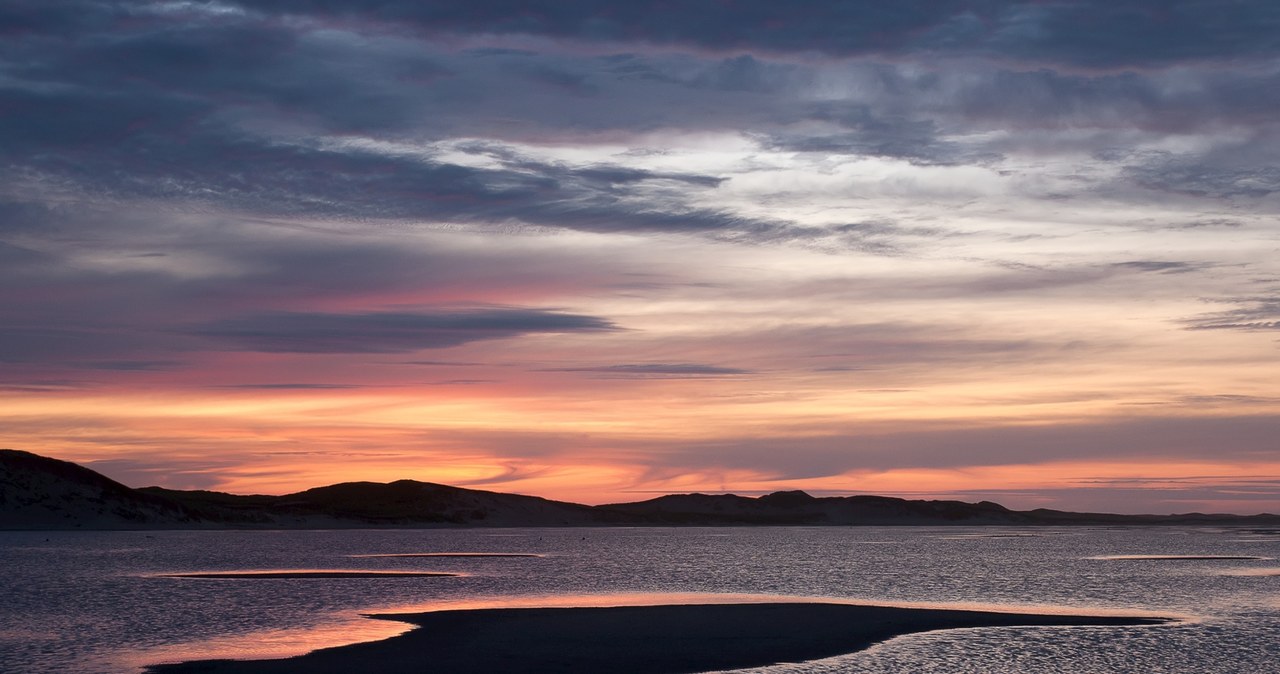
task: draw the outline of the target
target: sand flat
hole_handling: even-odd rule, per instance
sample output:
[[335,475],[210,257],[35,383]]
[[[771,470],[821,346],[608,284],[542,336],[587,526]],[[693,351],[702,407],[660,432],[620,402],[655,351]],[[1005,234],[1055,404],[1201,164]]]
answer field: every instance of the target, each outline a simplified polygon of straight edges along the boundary
[[351,578],[388,578],[411,577],[444,577],[457,576],[461,574],[442,572],[393,571],[342,570],[268,570],[264,571],[230,571],[157,574],[153,577],[204,579],[235,579],[239,580],[270,579],[328,579]]
[[1202,561],[1225,560],[1266,560],[1270,558],[1260,556],[1244,555],[1198,554],[1119,554],[1117,555],[1105,555],[1093,556],[1085,559],[1098,560],[1123,561]]
[[898,635],[932,630],[967,627],[1099,625],[1112,626],[1159,624],[1167,619],[1138,617],[1034,614],[823,603],[755,603],[566,608],[505,608],[376,615],[371,617],[409,622],[419,628],[386,640],[318,650],[299,657],[273,660],[210,660],[151,666],[151,674],[345,674],[356,671],[376,671],[383,674],[489,672],[520,673],[559,672],[610,672],[620,674],[670,674],[700,672],[818,659],[856,651]]
[[482,552],[419,552],[417,553],[384,553],[354,554],[348,556],[355,558],[539,558],[545,555],[534,553]]

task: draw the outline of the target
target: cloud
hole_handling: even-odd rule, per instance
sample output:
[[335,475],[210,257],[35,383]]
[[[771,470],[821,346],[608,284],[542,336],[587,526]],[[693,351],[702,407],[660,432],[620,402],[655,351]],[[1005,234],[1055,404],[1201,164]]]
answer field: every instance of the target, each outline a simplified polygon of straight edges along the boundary
[[[546,404],[582,411],[601,402],[572,396],[637,390],[625,380],[708,379],[672,383],[672,390],[735,389],[735,399],[831,399],[855,388],[906,389],[962,405],[1012,405],[1019,419],[1056,422],[1068,403],[1033,392],[1054,371],[1098,381],[1099,405],[1147,399],[1224,414],[1232,404],[1263,412],[1273,401],[1187,392],[1241,391],[1268,363],[1207,364],[1239,330],[1272,334],[1280,325],[1272,284],[1270,224],[1280,201],[1280,33],[1276,3],[1120,0],[832,2],[797,8],[763,0],[691,0],[674,13],[646,0],[425,3],[403,0],[134,1],[0,2],[0,385],[12,390],[136,391],[136,383],[173,390],[300,391],[323,399],[325,387],[496,384],[464,390],[500,412],[520,387],[554,385]],[[1147,437],[1123,424],[943,432],[917,425],[893,438],[827,424],[823,415],[782,411],[761,421],[776,429],[796,420],[801,437],[732,438],[690,459],[803,475],[880,465],[1056,458],[1127,446],[1191,455],[1154,422]],[[1198,294],[1222,299],[1181,324],[1200,357],[1166,353],[1167,310]],[[433,367],[483,363],[483,371],[433,373],[425,384],[386,363],[401,357]],[[75,443],[127,446],[117,433],[77,434],[64,416],[41,429]],[[1135,367],[1177,359],[1160,391],[1133,392]],[[398,355],[466,345],[456,363]],[[625,459],[660,463],[672,448],[655,441]],[[877,395],[893,419],[927,414]],[[370,441],[360,433],[308,438],[335,446]],[[569,434],[540,448],[584,448],[594,442]],[[1243,421],[1238,447],[1255,447],[1252,421]],[[181,439],[190,446],[212,447],[202,428]],[[318,354],[332,357],[267,358],[239,352]],[[1186,434],[1216,448],[1203,423]],[[794,449],[793,472],[779,458]]]
[[100,361],[76,364],[80,367],[93,370],[126,371],[138,371],[143,372],[172,370],[182,365],[182,363],[171,361],[141,360],[117,360],[115,361]]
[[752,370],[692,363],[642,363],[576,367],[546,368],[541,371],[556,372],[589,373],[603,376],[607,378],[696,378],[730,376],[752,374]]
[[136,459],[127,458],[105,459],[83,462],[86,466],[131,487],[160,486],[170,489],[217,489],[225,479],[226,473],[238,466],[235,458],[213,459],[188,459],[168,456]]
[[[1097,36],[1159,23],[1162,32],[1199,28],[1204,7],[1180,2],[1156,14],[1092,2],[987,4],[939,0],[892,7],[824,5],[799,14],[760,2],[690,5],[679,22],[639,5],[578,2],[450,8],[406,2],[293,2],[152,7],[128,2],[78,3],[10,9],[15,32],[0,50],[8,65],[0,90],[7,117],[0,137],[9,159],[0,175],[13,185],[101,200],[139,199],[276,216],[297,216],[505,228],[526,226],[595,232],[693,233],[752,243],[809,240],[813,235],[781,209],[753,209],[718,193],[734,179],[730,172],[657,170],[597,157],[555,161],[516,155],[511,148],[642,142],[667,133],[720,133],[754,138],[764,155],[893,159],[921,166],[1018,166],[1027,152],[1118,151],[1127,158],[1124,176],[1134,186],[1208,198],[1266,196],[1276,191],[1266,151],[1246,160],[1234,153],[1153,155],[1143,145],[1169,131],[1212,134],[1231,127],[1272,125],[1277,75],[1266,67],[1212,70],[1196,56],[1181,70],[1092,74],[1026,66],[1049,45],[1060,63],[1116,61],[1182,43],[1127,36],[1106,59]],[[1277,13],[1263,4],[1247,3],[1213,15],[1248,36]],[[472,47],[520,35],[571,38],[611,45],[597,54],[550,40],[521,49]],[[903,243],[857,240],[840,244],[871,253],[901,254]],[[792,50],[858,56],[852,60],[776,58]],[[1115,15],[1105,31],[1071,32],[1087,18]],[[1258,41],[1250,50],[1233,41],[1221,53],[1266,55],[1271,48]],[[685,45],[739,53],[647,49],[655,44]],[[936,60],[940,51],[993,59]],[[1124,191],[1108,182],[1072,189]],[[470,141],[476,161],[456,157]],[[1198,39],[1194,51],[1215,49]]]
[[360,388],[360,385],[342,384],[300,383],[249,383],[245,384],[222,385],[213,388],[230,389],[269,390],[336,390]]
[[1180,399],[1181,404],[1199,406],[1228,406],[1251,405],[1265,405],[1280,402],[1280,398],[1235,394],[1215,394],[1211,395],[1201,395],[1185,396]]
[[891,433],[850,431],[812,437],[740,437],[687,445],[655,456],[654,464],[683,466],[691,470],[708,468],[753,470],[781,479],[828,477],[855,471],[873,471],[916,468],[943,469],[1068,461],[1099,461],[1203,460],[1207,448],[1214,448],[1214,461],[1267,461],[1274,458],[1274,439],[1280,431],[1280,417],[1272,415],[1225,417],[1137,417],[1045,425],[901,429]]
[[1272,297],[1255,297],[1226,300],[1221,301],[1238,304],[1238,308],[1225,311],[1209,313],[1182,321],[1187,330],[1234,330],[1254,332],[1280,330],[1280,298]]
[[[0,361],[44,367],[39,379],[80,377],[69,370],[154,372],[198,366],[189,353],[206,349],[209,343],[188,329],[233,317],[288,311],[340,314],[412,306],[534,306],[575,294],[579,289],[605,287],[639,264],[633,252],[593,245],[514,238],[497,245],[471,234],[433,233],[419,234],[378,227],[335,229],[155,209],[144,212],[72,202],[46,224],[19,238],[23,245],[0,244]],[[10,369],[0,375],[0,381],[33,376]]]
[[1229,147],[1219,148],[1212,152],[1197,155],[1187,154],[1158,153],[1138,163],[1125,167],[1125,175],[1141,187],[1191,196],[1219,199],[1268,197],[1280,191],[1280,169],[1268,162],[1275,162],[1274,154],[1258,155],[1263,152],[1274,153],[1274,149],[1268,143],[1261,152],[1257,149],[1236,153],[1231,152]]
[[376,312],[352,314],[277,312],[219,320],[191,328],[190,334],[210,339],[234,350],[294,353],[403,353],[456,346],[482,340],[500,339],[538,333],[604,332],[618,330],[617,326],[601,318],[542,310],[497,308],[446,312]]
[[408,0],[368,0],[345,3],[274,0],[253,6],[283,13],[324,16],[401,27],[407,25],[431,34],[529,35],[594,43],[633,43],[734,52],[823,53],[836,56],[972,55],[1094,67],[1128,67],[1209,59],[1264,58],[1280,53],[1280,41],[1275,36],[1280,14],[1272,3],[1260,0],[1222,5],[1191,0],[1174,0],[1155,6],[1146,3],[1078,0],[1051,3],[1011,0],[977,4],[958,0],[913,0],[891,3],[822,3],[801,11],[766,0],[750,0],[728,4],[707,0],[683,4],[678,20],[671,20],[665,5],[655,1],[601,3],[590,0],[539,0],[530,2],[471,5],[426,5]]
[[1198,271],[1204,268],[1205,264],[1180,261],[1135,260],[1113,264],[1117,268],[1141,272],[1165,274],[1183,274]]

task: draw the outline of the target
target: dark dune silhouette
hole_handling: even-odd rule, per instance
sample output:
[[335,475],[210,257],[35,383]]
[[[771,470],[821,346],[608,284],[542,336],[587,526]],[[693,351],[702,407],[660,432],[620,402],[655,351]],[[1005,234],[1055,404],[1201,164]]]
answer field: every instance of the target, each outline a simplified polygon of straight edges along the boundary
[[732,495],[685,494],[664,496],[642,502],[592,506],[407,480],[388,483],[358,482],[338,484],[280,496],[236,495],[210,491],[184,491],[152,487],[132,489],[82,466],[17,450],[0,450],[0,529],[117,529],[282,528],[639,526],[870,525],[1269,525],[1280,524],[1280,515],[1124,515],[1044,510],[1014,511],[992,502],[969,503],[947,500],[909,500],[879,496],[815,497],[800,491],[779,492],[754,498]]
[[149,674],[344,674],[370,670],[371,662],[379,674],[503,672],[509,674],[544,672],[609,672],[615,674],[667,674],[710,671],[817,659],[853,652],[898,635],[931,630],[966,627],[1100,625],[1149,625],[1167,621],[1159,618],[1029,614],[868,606],[827,603],[761,603],[573,608],[489,609],[372,616],[414,623],[418,628],[387,640],[318,650],[295,658],[246,661],[216,660],[151,666]]

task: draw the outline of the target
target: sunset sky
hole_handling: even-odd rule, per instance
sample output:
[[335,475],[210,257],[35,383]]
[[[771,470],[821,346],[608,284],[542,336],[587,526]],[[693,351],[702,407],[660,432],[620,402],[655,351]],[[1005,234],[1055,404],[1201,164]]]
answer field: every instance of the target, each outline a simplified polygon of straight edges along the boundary
[[341,481],[407,478],[590,503],[633,501],[671,492],[879,494],[1111,512],[1280,512],[1280,2],[1203,0],[780,2],[775,0],[233,1],[9,0],[0,4],[0,445],[79,462],[128,484],[275,494]]

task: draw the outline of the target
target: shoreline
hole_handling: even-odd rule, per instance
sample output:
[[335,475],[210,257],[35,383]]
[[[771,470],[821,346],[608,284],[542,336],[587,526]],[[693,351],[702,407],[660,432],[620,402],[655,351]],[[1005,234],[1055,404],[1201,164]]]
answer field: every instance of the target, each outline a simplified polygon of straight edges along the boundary
[[855,652],[900,635],[952,628],[1035,626],[1135,626],[1165,624],[1172,619],[1134,616],[1048,614],[822,603],[783,602],[734,604],[682,604],[573,608],[496,608],[449,610],[402,614],[370,614],[370,618],[408,622],[416,628],[387,639],[322,649],[295,657],[265,660],[199,660],[147,666],[147,674],[321,674],[376,670],[383,674],[499,671],[513,674],[560,671],[604,671],[633,674],[679,674],[743,668],[819,659]]

